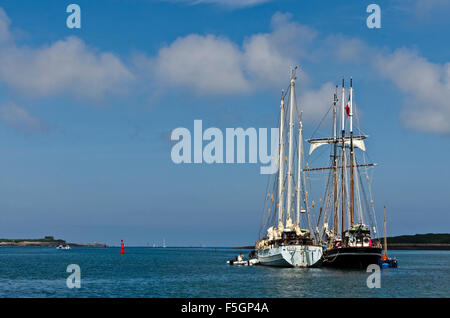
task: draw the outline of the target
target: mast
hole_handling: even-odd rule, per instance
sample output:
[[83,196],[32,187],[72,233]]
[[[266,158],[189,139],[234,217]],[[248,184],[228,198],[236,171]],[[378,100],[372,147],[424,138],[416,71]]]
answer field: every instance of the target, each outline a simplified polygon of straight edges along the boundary
[[337,178],[337,115],[337,106],[336,108],[337,100],[337,85],[336,88],[336,93],[334,94],[333,111],[333,128],[334,150],[333,155],[334,189],[334,206],[333,229],[334,235],[335,237],[337,233],[338,221],[338,201]]
[[299,229],[300,227],[300,208],[301,210],[300,202],[301,182],[301,167],[302,149],[303,145],[302,144],[302,121],[300,117],[299,123],[298,144],[299,142],[298,149],[298,160],[297,181],[297,203],[296,224]]
[[387,242],[386,221],[386,206],[384,206],[384,255],[388,256],[387,255]]
[[279,181],[278,192],[278,196],[279,200],[278,205],[278,230],[281,231],[283,230],[283,177],[284,169],[283,165],[284,159],[284,106],[284,92],[282,91],[281,99],[280,112],[280,130],[279,149],[280,147],[279,156],[279,166],[278,177]]
[[346,164],[345,155],[345,114],[344,115],[345,109],[345,95],[344,78],[342,81],[342,109],[341,118],[342,140],[342,176],[341,187],[342,201],[341,208],[342,206],[341,217],[341,229],[342,235],[341,239],[343,240],[344,239],[343,234],[344,236],[345,224],[345,168]]
[[287,199],[286,222],[286,228],[290,228],[292,226],[291,213],[292,192],[293,170],[293,130],[294,126],[293,117],[293,111],[295,103],[295,71],[297,67],[295,67],[292,71],[290,86],[290,94],[289,117],[289,148],[288,171],[288,186]]
[[353,134],[353,128],[352,121],[353,113],[352,101],[353,97],[352,78],[350,78],[350,104],[349,108],[350,126],[350,223],[350,227],[353,226],[354,222],[354,155]]

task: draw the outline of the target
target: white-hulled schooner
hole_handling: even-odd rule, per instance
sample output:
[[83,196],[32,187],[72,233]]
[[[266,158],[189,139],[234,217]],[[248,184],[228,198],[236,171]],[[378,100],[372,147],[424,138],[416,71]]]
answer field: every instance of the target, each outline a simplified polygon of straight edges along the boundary
[[[369,176],[367,172],[369,168],[376,165],[372,163],[366,163],[365,158],[363,162],[358,162],[355,152],[357,147],[363,155],[366,151],[364,140],[368,136],[360,134],[353,135],[353,118],[355,111],[353,100],[353,94],[352,79],[350,79],[349,97],[347,105],[344,101],[345,97],[344,79],[342,80],[341,136],[337,134],[337,87],[334,95],[333,110],[333,136],[328,138],[307,139],[310,144],[309,154],[322,145],[330,145],[330,167],[305,169],[308,173],[312,171],[329,171],[328,180],[317,223],[321,228],[319,232],[320,239],[326,244],[326,249],[323,254],[323,266],[327,266],[343,268],[365,268],[370,264],[378,264],[381,256],[381,245],[378,239],[373,239],[376,234],[376,222]],[[361,175],[365,174],[369,196],[367,196]],[[349,135],[346,135],[346,117],[349,130]]]
[[[293,111],[297,109],[295,90],[295,68],[292,72],[289,91],[282,93],[280,111],[280,128],[278,160],[278,173],[271,176],[267,188],[273,182],[272,193],[268,192],[266,197],[260,234],[255,246],[256,255],[261,265],[283,267],[312,267],[320,265],[323,249],[319,243],[318,238],[312,227],[312,223],[308,201],[308,194],[302,166],[303,161],[302,140],[302,121],[298,111]],[[287,109],[285,109],[284,98],[289,92],[289,100]],[[308,229],[300,228],[303,223],[301,218],[306,214],[304,223],[308,225]],[[288,118],[288,135],[285,134],[285,118]],[[294,137],[294,128],[298,122],[298,136]],[[285,156],[285,146],[286,140],[288,145],[288,152]],[[296,209],[294,212],[294,200],[296,200]],[[287,160],[288,165],[286,169],[284,164]],[[292,219],[295,211],[296,218]],[[296,121],[294,116],[298,117]]]

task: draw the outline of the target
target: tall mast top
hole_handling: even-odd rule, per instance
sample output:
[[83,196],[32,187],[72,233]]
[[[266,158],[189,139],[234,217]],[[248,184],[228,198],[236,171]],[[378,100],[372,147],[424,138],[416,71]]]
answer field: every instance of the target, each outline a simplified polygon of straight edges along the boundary
[[342,95],[341,102],[342,106],[341,113],[341,129],[344,136],[345,128],[345,94],[344,79],[342,79]]
[[295,103],[295,81],[296,77],[295,77],[297,66],[292,70],[291,77],[290,86],[290,94],[289,103],[290,101],[289,110],[289,140],[288,175],[287,174],[288,181],[288,187],[286,197],[287,195],[286,219],[286,228],[291,228],[292,226],[291,216],[290,215],[291,211],[293,180],[293,131],[294,123],[293,119]]
[[336,84],[336,91],[334,95],[333,106],[333,136],[336,141],[337,133],[336,114],[337,110],[336,108],[337,98],[337,91],[338,87]]
[[349,108],[350,126],[350,133],[354,132],[353,131],[353,97],[352,79],[351,77],[350,79],[350,99]]
[[296,77],[296,71],[298,67],[299,66],[296,66],[292,69],[291,74],[291,83],[295,81]]

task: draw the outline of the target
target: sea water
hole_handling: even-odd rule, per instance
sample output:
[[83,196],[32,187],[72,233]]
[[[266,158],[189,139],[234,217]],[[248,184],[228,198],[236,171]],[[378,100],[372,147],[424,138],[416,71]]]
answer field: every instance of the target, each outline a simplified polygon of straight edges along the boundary
[[[344,270],[321,268],[302,269],[298,268],[275,268],[260,266],[230,266],[225,262],[241,252],[248,255],[248,251],[236,250],[229,248],[171,248],[127,247],[123,256],[119,254],[120,248],[74,247],[69,250],[60,250],[48,247],[0,247],[0,297],[347,297],[450,297],[450,251],[390,251],[388,255],[398,257],[399,268],[381,269],[380,288],[368,288],[367,281],[369,274],[364,270]],[[66,281],[70,274],[66,271],[69,264],[77,264],[80,268],[81,288],[68,288]]]

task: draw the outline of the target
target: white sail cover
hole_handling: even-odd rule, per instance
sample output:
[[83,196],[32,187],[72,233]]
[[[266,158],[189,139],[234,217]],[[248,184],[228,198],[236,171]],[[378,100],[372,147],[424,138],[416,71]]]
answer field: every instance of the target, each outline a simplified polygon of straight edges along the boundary
[[[363,140],[361,139],[354,139],[353,142],[354,147],[356,147],[362,150],[362,151],[366,151],[365,144]],[[350,144],[350,140],[346,140],[345,143],[349,145]]]
[[311,155],[314,150],[323,145],[329,144],[331,142],[326,141],[323,141],[319,142],[311,142],[309,151],[309,155]]
[[[328,138],[330,139],[312,140],[308,140],[310,143],[309,155],[311,155],[314,150],[323,145],[333,143],[334,139],[332,138]],[[362,150],[362,151],[366,151],[366,149],[365,144],[363,138],[365,137],[355,137],[357,138],[353,138],[353,143],[354,147],[356,147]],[[345,137],[345,144],[348,145],[350,144],[350,138]]]
[[269,240],[273,240],[274,238],[274,226],[272,226],[268,228],[267,231],[267,236]]

